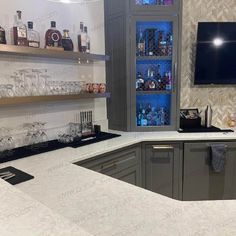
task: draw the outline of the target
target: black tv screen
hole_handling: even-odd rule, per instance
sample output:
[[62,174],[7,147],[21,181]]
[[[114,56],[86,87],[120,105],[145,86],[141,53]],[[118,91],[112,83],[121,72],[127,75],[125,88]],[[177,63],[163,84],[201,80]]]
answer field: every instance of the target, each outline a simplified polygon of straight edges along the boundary
[[216,22],[212,23],[206,22],[201,22],[198,24],[197,45],[196,57],[195,72],[195,77],[194,84],[236,84],[236,22]]

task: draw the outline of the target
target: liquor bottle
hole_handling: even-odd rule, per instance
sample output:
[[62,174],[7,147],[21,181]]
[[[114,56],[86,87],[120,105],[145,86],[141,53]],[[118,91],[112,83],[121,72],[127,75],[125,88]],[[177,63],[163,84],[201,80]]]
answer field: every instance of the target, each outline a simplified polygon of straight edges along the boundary
[[141,115],[141,126],[147,126],[148,124],[147,117],[146,116],[145,109],[143,109]]
[[64,31],[63,29],[62,45],[62,47],[63,47],[65,51],[72,51],[74,50],[74,46],[72,41],[69,35],[69,30],[65,29]]
[[166,123],[166,115],[165,108],[164,107],[160,107],[158,114],[159,118],[159,124],[160,126],[164,126]]
[[52,47],[58,48],[62,48],[63,50],[62,45],[62,36],[59,30],[56,29],[56,23],[55,21],[51,21],[51,28],[46,31],[45,38],[45,48],[54,48]]
[[158,90],[163,90],[163,82],[161,74],[161,67],[159,64],[157,67],[157,76]]
[[137,45],[137,56],[144,56],[145,54],[145,41],[144,39],[142,30],[140,29],[139,33],[139,37]]
[[88,34],[88,29],[85,25],[84,30],[85,34],[86,32],[86,53],[90,53],[90,46],[91,46],[90,42],[90,38]]
[[150,126],[156,126],[157,124],[158,117],[158,113],[156,111],[155,107],[152,107],[150,112],[147,114],[148,124]]
[[157,89],[157,86],[158,84],[155,78],[155,72],[153,68],[151,67],[149,67],[147,73],[147,78],[148,78],[145,83],[145,90],[148,91],[152,91]]
[[34,30],[33,29],[33,22],[28,22],[28,29],[27,33],[28,45],[30,47],[39,48],[40,46],[40,36],[38,32]]
[[85,28],[82,21],[81,23],[80,21],[80,32],[78,36],[78,44],[79,52],[86,53],[87,47],[87,33],[85,32]]
[[158,56],[166,56],[166,52],[167,44],[166,40],[164,40],[164,36],[163,33],[164,35],[163,31],[159,31],[158,34],[159,32],[158,41]]
[[159,0],[159,5],[165,5],[165,4],[164,0]]
[[166,55],[168,56],[172,56],[173,41],[173,37],[171,33],[168,33],[166,37]]
[[166,90],[171,90],[172,86],[172,74],[170,70],[169,72],[165,73],[168,75],[166,75],[168,79],[167,78],[166,86]]
[[150,5],[150,0],[142,0],[142,5]]
[[137,73],[136,84],[136,91],[143,91],[144,89],[144,80],[142,75],[141,72],[139,72]]
[[6,44],[7,43],[6,40],[6,36],[4,28],[3,29],[0,25],[0,44]]
[[22,19],[22,12],[18,10],[17,12],[16,21],[13,28],[13,37],[14,45],[21,46],[28,46],[27,35],[27,28],[25,24],[23,24]]
[[82,33],[84,29],[84,23],[82,22],[80,22],[80,30],[78,34],[78,51],[81,52],[82,52],[82,43],[81,39]]

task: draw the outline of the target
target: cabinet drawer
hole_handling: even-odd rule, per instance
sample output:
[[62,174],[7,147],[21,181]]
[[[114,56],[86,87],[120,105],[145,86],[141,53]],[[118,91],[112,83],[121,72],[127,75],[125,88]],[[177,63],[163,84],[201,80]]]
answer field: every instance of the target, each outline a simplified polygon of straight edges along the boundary
[[107,154],[99,156],[96,157],[96,159],[92,159],[76,163],[76,164],[95,171],[109,175],[112,175],[112,173],[121,171],[122,170],[140,164],[140,149],[137,147],[133,147],[131,148],[122,150]]

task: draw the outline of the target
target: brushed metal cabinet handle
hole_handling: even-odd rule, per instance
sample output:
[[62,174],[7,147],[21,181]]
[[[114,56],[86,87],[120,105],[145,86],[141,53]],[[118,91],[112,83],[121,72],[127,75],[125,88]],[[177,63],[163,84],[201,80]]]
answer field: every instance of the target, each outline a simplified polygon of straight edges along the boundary
[[154,145],[151,147],[155,150],[172,150],[175,148],[173,146],[169,145]]

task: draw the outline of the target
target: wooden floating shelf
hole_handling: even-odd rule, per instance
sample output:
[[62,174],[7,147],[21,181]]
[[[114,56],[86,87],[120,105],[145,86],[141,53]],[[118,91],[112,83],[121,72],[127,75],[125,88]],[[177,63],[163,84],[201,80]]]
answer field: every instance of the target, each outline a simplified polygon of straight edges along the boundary
[[172,57],[170,56],[141,56],[137,57],[138,62],[139,61],[146,60],[167,60],[171,61],[172,59]]
[[0,44],[0,54],[16,56],[41,57],[39,58],[50,58],[66,60],[80,61],[82,63],[88,63],[98,61],[107,61],[111,58],[110,57],[106,55],[92,54],[75,52],[61,51],[54,50],[50,49],[46,49],[27,47],[11,45],[6,45]]
[[97,94],[93,94],[85,93],[84,94],[68,95],[55,95],[37,96],[19,97],[15,97],[1,98],[0,101],[0,106],[16,105],[29,104],[50,102],[63,101],[70,101],[84,99],[89,99],[104,98],[108,98],[112,95],[110,93],[106,93],[102,94],[101,93]]
[[158,95],[165,94],[163,95],[167,94],[171,94],[173,92],[171,91],[136,91],[136,95]]

